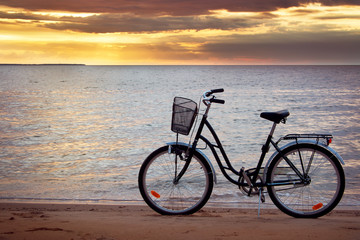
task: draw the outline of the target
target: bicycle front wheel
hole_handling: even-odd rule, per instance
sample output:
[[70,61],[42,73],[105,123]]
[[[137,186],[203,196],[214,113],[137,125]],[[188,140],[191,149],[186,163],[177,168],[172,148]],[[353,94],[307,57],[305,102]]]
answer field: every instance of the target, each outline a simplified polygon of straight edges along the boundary
[[165,146],[158,149],[148,156],[141,167],[138,178],[139,188],[141,194],[144,200],[152,209],[161,214],[168,215],[190,214],[196,212],[204,206],[208,200],[211,194],[213,186],[213,175],[210,167],[205,158],[196,152],[192,158],[190,164],[185,173],[178,182],[174,181],[175,177],[180,173],[186,163],[185,158],[185,153],[187,149],[185,146],[176,146],[176,151],[169,151],[169,146]]
[[[345,178],[343,169],[338,159],[329,151],[317,145],[311,144],[297,144],[282,151],[284,157],[279,154],[275,157],[268,169],[267,176],[268,191],[269,195],[276,206],[285,213],[293,217],[308,218],[316,218],[324,215],[330,212],[340,201],[345,188]],[[290,161],[288,162],[283,158],[287,158]],[[299,174],[304,177],[302,180]],[[298,170],[297,174],[294,168]]]

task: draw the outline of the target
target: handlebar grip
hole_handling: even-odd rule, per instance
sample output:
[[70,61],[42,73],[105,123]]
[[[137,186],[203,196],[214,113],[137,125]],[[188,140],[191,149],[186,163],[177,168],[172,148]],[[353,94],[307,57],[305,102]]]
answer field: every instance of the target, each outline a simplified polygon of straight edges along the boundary
[[224,89],[222,88],[218,89],[212,89],[211,92],[214,93],[219,93],[224,92]]
[[217,99],[210,99],[210,102],[222,104],[225,104],[225,100]]

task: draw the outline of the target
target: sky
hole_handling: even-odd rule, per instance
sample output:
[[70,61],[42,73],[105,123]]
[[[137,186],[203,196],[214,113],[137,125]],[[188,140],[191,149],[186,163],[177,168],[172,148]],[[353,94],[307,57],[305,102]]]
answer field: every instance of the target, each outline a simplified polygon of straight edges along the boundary
[[52,64],[50,63],[102,65],[257,65],[299,64],[303,65],[318,64],[360,64],[360,0],[177,0],[0,0],[0,64]]

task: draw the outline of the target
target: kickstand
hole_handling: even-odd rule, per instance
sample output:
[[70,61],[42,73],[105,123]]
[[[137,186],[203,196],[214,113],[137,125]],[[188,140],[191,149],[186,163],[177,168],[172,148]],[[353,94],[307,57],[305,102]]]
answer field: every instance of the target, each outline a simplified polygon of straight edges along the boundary
[[263,195],[262,191],[262,187],[260,187],[259,190],[259,196],[258,211],[258,218],[260,218],[260,214],[261,202],[263,202],[263,198],[262,200]]

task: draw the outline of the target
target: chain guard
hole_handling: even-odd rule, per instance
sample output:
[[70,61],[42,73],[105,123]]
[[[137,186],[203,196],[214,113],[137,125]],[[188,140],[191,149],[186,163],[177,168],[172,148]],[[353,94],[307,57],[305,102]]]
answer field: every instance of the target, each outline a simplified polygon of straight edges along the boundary
[[[250,187],[247,183],[243,176],[241,175],[239,178],[239,184],[240,182],[243,186],[239,186],[240,191],[245,195],[250,196],[258,195],[260,191],[259,192],[259,188]],[[253,172],[253,169],[250,169],[245,171],[245,175],[246,173],[250,178]],[[263,183],[263,180],[259,173],[256,182],[259,183]],[[242,184],[246,183],[246,185],[244,185]],[[251,193],[250,191],[251,189]]]

